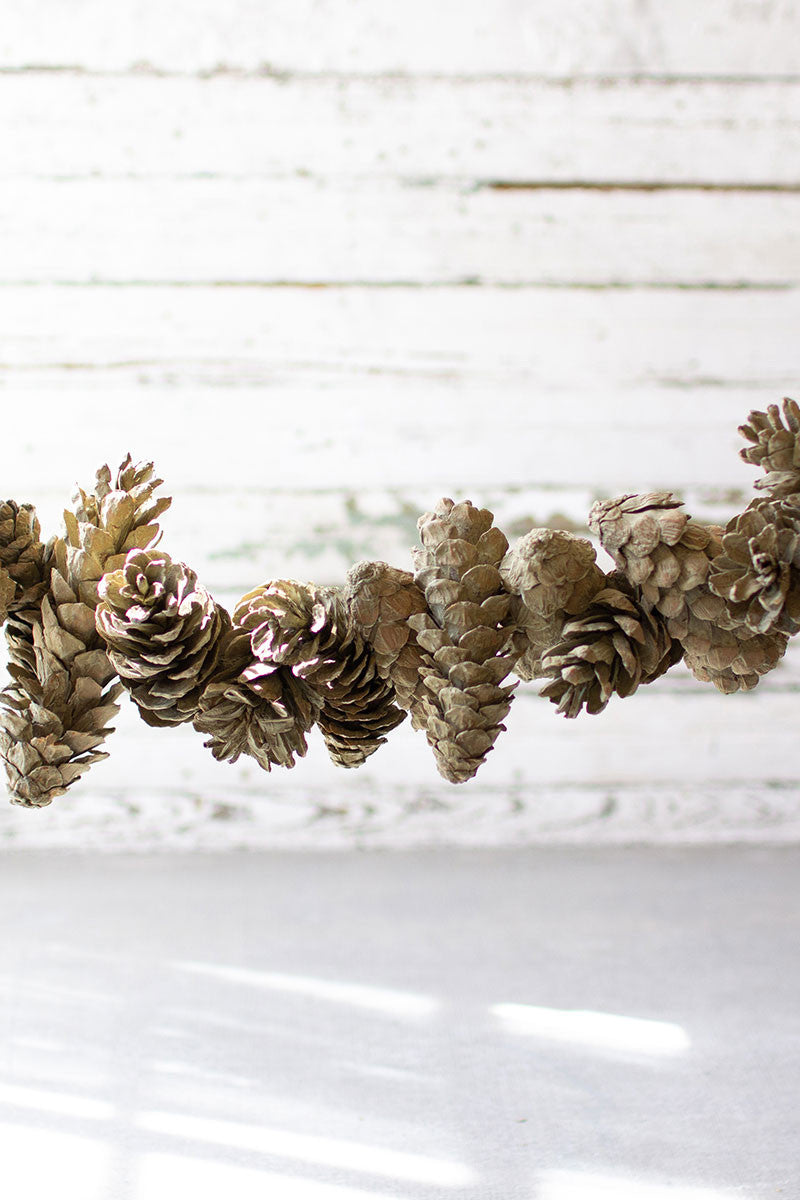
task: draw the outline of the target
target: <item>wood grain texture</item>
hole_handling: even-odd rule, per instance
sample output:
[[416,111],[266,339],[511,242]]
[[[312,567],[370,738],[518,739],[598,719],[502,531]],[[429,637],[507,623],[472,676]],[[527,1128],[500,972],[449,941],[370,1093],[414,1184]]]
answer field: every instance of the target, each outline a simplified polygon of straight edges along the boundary
[[[338,385],[357,392],[394,379],[411,393],[431,382],[464,387],[467,424],[475,414],[473,389],[525,388],[530,399],[539,404],[549,393],[571,395],[558,420],[585,419],[593,395],[616,394],[617,416],[626,424],[658,424],[659,407],[628,398],[632,388],[668,389],[676,413],[694,412],[698,421],[717,422],[721,438],[728,423],[739,424],[739,411],[725,389],[751,390],[753,406],[763,406],[776,389],[797,387],[797,330],[800,325],[799,291],[506,289],[493,287],[391,288],[348,287],[304,288],[45,286],[3,288],[3,336],[0,342],[0,379],[13,388],[44,385],[91,390],[95,374],[103,390],[117,379],[128,385],[207,388],[230,384],[269,390],[299,385],[328,393]],[[709,400],[702,408],[684,397],[691,387],[708,388]],[[95,420],[111,419],[95,406]]]
[[675,0],[668,7],[628,0],[563,0],[557,7],[539,0],[442,0],[434,7],[422,0],[408,0],[402,7],[385,0],[295,0],[291,3],[236,0],[222,6],[215,0],[175,0],[167,11],[155,0],[124,0],[111,10],[100,0],[84,0],[68,6],[56,0],[32,0],[24,6],[12,6],[4,16],[0,45],[0,62],[4,67],[77,65],[92,70],[124,70],[143,63],[159,70],[200,71],[226,66],[279,71],[389,72],[476,73],[609,74],[650,72],[685,75],[795,75],[799,15],[795,4],[768,0]]
[[7,250],[0,264],[0,282],[143,282],[343,282],[447,284],[469,281],[512,285],[637,284],[725,286],[796,285],[800,279],[800,194],[589,191],[472,189],[446,184],[408,186],[391,182],[339,183],[308,179],[243,181],[190,179],[178,181],[16,181],[0,194],[0,220],[6,232]]
[[241,179],[269,176],[363,177],[541,183],[545,182],[677,186],[800,186],[800,81],[735,83],[632,79],[578,80],[568,84],[544,80],[490,79],[243,77],[224,74],[207,78],[141,75],[87,77],[79,73],[30,72],[0,76],[0,177],[98,176],[170,177],[200,175]]
[[[290,524],[300,529],[315,505],[321,510],[334,504],[343,526],[348,496],[356,497],[355,524],[359,516],[358,494],[389,495],[398,515],[403,513],[405,491],[428,507],[441,494],[456,491],[471,498],[540,489],[554,494],[579,489],[589,505],[596,492],[642,490],[656,486],[703,487],[708,501],[732,488],[737,498],[749,489],[757,473],[738,459],[735,426],[746,414],[731,405],[730,419],[722,425],[699,422],[687,404],[683,422],[665,405],[658,421],[641,426],[616,420],[613,396],[587,417],[575,408],[569,421],[555,423],[552,400],[520,400],[514,407],[505,402],[498,420],[487,407],[492,397],[486,392],[475,403],[456,390],[432,403],[432,392],[401,404],[403,392],[393,390],[394,404],[382,404],[380,392],[353,394],[346,414],[316,391],[284,391],[279,399],[261,399],[257,393],[218,389],[199,393],[191,388],[170,397],[147,388],[106,391],[107,417],[92,424],[78,444],[74,437],[74,414],[83,407],[90,416],[91,394],[77,392],[65,416],[65,391],[23,393],[31,411],[54,414],[37,437],[16,412],[0,457],[5,486],[24,500],[67,494],[76,477],[85,484],[103,461],[121,459],[126,451],[154,460],[179,503],[211,509],[229,493],[251,513],[272,504],[281,514],[293,496],[308,498]],[[156,412],[154,427],[142,429],[141,412]],[[224,524],[214,537],[226,536]]]

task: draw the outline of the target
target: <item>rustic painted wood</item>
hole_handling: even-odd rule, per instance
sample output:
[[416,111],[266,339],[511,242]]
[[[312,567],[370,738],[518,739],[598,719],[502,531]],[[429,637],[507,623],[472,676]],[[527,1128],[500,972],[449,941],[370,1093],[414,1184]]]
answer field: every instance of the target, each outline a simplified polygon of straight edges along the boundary
[[[0,292],[3,314],[0,342],[0,378],[7,387],[106,389],[117,379],[125,386],[204,389],[237,384],[264,389],[262,400],[278,399],[280,387],[303,386],[328,394],[339,387],[357,392],[395,380],[414,405],[416,389],[437,382],[465,389],[466,420],[476,412],[474,390],[519,387],[537,404],[551,394],[571,396],[559,411],[559,423],[585,420],[602,393],[615,393],[616,414],[625,425],[659,424],[660,406],[642,404],[636,389],[666,390],[680,420],[716,423],[721,437],[743,414],[739,397],[730,397],[727,390],[752,393],[751,407],[767,404],[777,390],[797,385],[797,330],[800,325],[799,291],[645,289],[364,288],[106,287],[8,286]],[[685,394],[697,387],[708,391],[702,408]],[[113,420],[113,414],[95,411],[95,420]],[[54,405],[47,421],[59,419]]]
[[800,186],[800,82],[695,82],[621,78],[564,82],[516,79],[360,78],[238,76],[225,74],[208,78],[29,73],[0,75],[0,176],[209,176],[241,179],[279,175],[473,180],[677,186]]
[[0,66],[78,65],[91,70],[121,70],[143,63],[159,70],[195,71],[227,66],[285,71],[477,73],[540,73],[548,75],[639,73],[726,75],[795,75],[800,15],[794,4],[774,0],[679,0],[660,6],[629,0],[564,0],[556,6],[541,0],[441,0],[434,6],[424,0],[407,0],[401,7],[390,0],[294,0],[290,3],[260,3],[253,0],[173,0],[167,11],[157,0],[123,0],[111,9],[101,0],[66,5],[60,0],[30,0],[28,4],[7,7],[0,35]]
[[525,284],[795,285],[800,281],[800,194],[554,190],[501,190],[440,184],[411,186],[390,182],[302,180],[16,180],[0,194],[0,219],[7,241],[0,267],[0,280],[14,283],[34,281],[341,282],[448,284],[473,281]]
[[[15,409],[0,450],[4,486],[21,499],[39,500],[68,494],[74,480],[90,481],[101,462],[121,460],[127,450],[156,462],[178,505],[197,507],[209,514],[227,493],[249,517],[273,507],[283,514],[295,495],[302,507],[287,516],[291,529],[316,528],[312,510],[329,511],[324,528],[344,527],[345,506],[354,498],[353,525],[358,523],[360,493],[389,494],[393,521],[413,499],[427,507],[441,494],[457,491],[477,501],[522,491],[521,504],[530,507],[525,491],[551,492],[556,512],[562,490],[578,489],[589,504],[593,495],[658,486],[690,488],[701,480],[706,503],[725,500],[725,491],[732,488],[738,497],[749,489],[758,472],[739,460],[736,426],[747,414],[732,403],[727,422],[699,423],[692,412],[684,422],[665,404],[657,422],[643,425],[618,421],[612,394],[587,417],[578,404],[567,419],[555,421],[552,399],[519,398],[516,404],[503,403],[498,416],[490,410],[491,392],[480,393],[477,403],[457,389],[407,397],[395,386],[388,397],[377,388],[352,394],[346,411],[317,390],[284,389],[279,397],[263,399],[254,389],[183,389],[173,396],[154,389],[107,389],[103,393],[104,418],[91,421],[92,393],[76,391],[71,405],[64,390],[25,393],[31,411],[53,415],[38,428],[26,425],[22,406]],[[87,434],[75,443],[74,412],[87,412]],[[141,414],[150,412],[159,418],[143,429]],[[223,522],[213,536],[223,541],[230,536]],[[640,404],[652,403],[652,393],[639,392]]]

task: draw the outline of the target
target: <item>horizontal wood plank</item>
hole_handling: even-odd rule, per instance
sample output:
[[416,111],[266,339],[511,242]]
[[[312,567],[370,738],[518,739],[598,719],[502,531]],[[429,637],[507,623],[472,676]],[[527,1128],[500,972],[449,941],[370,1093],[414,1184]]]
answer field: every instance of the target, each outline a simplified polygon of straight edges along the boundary
[[796,347],[800,294],[557,291],[353,289],[120,289],[116,288],[9,288],[1,377],[6,406],[0,463],[6,494],[37,503],[47,530],[54,529],[76,479],[87,486],[101,462],[119,463],[127,451],[154,460],[176,502],[168,520],[170,549],[197,568],[210,586],[243,589],[266,575],[287,573],[334,582],[360,557],[383,557],[404,566],[418,518],[442,494],[465,496],[496,511],[500,525],[513,537],[534,525],[560,522],[581,529],[594,497],[659,487],[682,489],[692,512],[722,522],[744,505],[757,472],[739,461],[737,427],[751,410],[797,392]]
[[[663,406],[641,403],[638,389],[665,390],[664,404],[683,419],[738,424],[750,407],[768,404],[777,389],[798,385],[796,334],[800,321],[799,292],[500,288],[347,288],[125,287],[7,287],[2,290],[3,337],[0,343],[0,379],[6,387],[101,392],[114,387],[210,388],[239,385],[245,414],[259,401],[247,389],[263,389],[262,402],[279,401],[281,388],[292,386],[329,393],[339,387],[358,393],[394,379],[411,394],[433,382],[465,388],[465,421],[478,418],[481,389],[496,394],[515,386],[526,390],[532,405],[546,404],[550,395],[570,398],[559,402],[559,422],[583,421],[599,405],[604,420],[610,409],[598,395],[615,394],[615,413],[625,424],[662,424]],[[110,407],[92,403],[95,421],[111,419]],[[703,406],[685,395],[694,388],[707,389]],[[752,393],[752,402],[729,396],[727,389]]]
[[375,394],[352,400],[346,414],[314,393],[285,393],[281,403],[244,402],[236,392],[186,393],[180,400],[146,389],[92,396],[26,393],[7,422],[0,456],[5,494],[37,505],[48,527],[58,518],[76,479],[88,487],[102,462],[119,463],[127,451],[155,462],[177,509],[171,520],[192,543],[191,558],[199,547],[227,562],[237,585],[250,551],[281,557],[304,548],[303,557],[312,562],[322,546],[336,546],[335,563],[376,553],[377,545],[407,545],[417,517],[443,495],[461,495],[498,510],[519,534],[525,521],[548,523],[558,514],[580,529],[594,497],[664,487],[679,490],[724,519],[740,508],[758,472],[739,461],[734,422],[702,425],[663,412],[661,423],[644,428],[616,421],[613,402],[586,421],[559,422],[551,403],[504,405],[498,413],[468,407],[460,394],[433,405],[431,395],[411,399],[395,390],[392,404],[383,406]]
[[172,176],[205,175],[238,177],[294,175],[587,183],[800,186],[800,83],[662,82],[647,79],[579,80],[568,86],[542,80],[351,79],[214,76],[210,78],[129,75],[124,77],[32,72],[0,76],[0,176]]
[[761,0],[675,0],[668,6],[643,6],[635,0],[604,0],[588,5],[582,0],[564,0],[556,7],[541,0],[445,0],[433,7],[422,0],[408,0],[402,7],[387,0],[328,0],[296,0],[290,5],[266,5],[247,0],[174,0],[167,15],[158,0],[123,0],[111,10],[100,0],[65,5],[59,0],[33,0],[4,14],[0,51],[0,66],[76,65],[95,70],[122,70],[143,63],[160,70],[197,71],[229,66],[280,71],[487,73],[541,73],[549,75],[658,72],[674,74],[795,74],[799,14],[795,5],[765,3]]
[[800,194],[773,194],[466,189],[451,185],[407,186],[387,182],[344,183],[303,179],[244,181],[187,179],[178,181],[16,181],[0,194],[0,219],[6,234],[6,250],[0,264],[0,281],[290,282],[451,283],[473,280],[519,286],[525,284],[794,285],[800,282]]

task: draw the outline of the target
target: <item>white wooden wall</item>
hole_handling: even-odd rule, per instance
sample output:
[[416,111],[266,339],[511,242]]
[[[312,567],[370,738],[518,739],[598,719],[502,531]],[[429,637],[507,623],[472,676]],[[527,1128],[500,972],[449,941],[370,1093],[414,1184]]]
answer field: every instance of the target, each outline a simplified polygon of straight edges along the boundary
[[[627,490],[677,488],[697,517],[724,520],[747,501],[754,472],[738,460],[736,428],[750,410],[800,392],[800,6],[778,0],[592,0],[404,0],[175,0],[167,6],[154,0],[32,0],[4,11],[0,27],[0,458],[4,495],[34,502],[51,531],[73,486],[128,451],[155,461],[175,499],[163,545],[193,565],[223,603],[274,575],[337,583],[356,559],[380,557],[407,567],[418,515],[444,494],[489,506],[510,538],[543,523],[583,530],[592,499]],[[191,730],[156,732],[125,710],[107,760],[45,813],[0,808],[0,837],[14,845],[370,845],[449,840],[786,838],[800,835],[797,729],[798,652],[751,694],[724,698],[679,670],[598,718],[566,722],[524,684],[497,748],[475,781],[458,789],[439,780],[423,739],[404,725],[360,772],[335,771],[318,743],[291,773],[216,765]]]

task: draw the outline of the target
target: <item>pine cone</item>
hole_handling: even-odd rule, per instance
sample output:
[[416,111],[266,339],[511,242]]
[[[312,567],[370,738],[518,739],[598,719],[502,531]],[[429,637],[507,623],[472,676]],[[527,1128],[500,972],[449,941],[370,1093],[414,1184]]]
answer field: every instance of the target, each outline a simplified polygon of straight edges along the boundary
[[204,688],[214,674],[222,638],[231,625],[228,614],[198,582],[196,574],[183,563],[174,563],[167,554],[156,550],[130,550],[121,569],[104,574],[99,587],[100,602],[95,615],[97,629],[103,638],[110,662],[139,709],[142,719],[149,725],[159,727],[184,723],[193,720]]
[[542,654],[560,639],[565,620],[582,612],[593,598],[605,585],[605,576],[596,563],[595,550],[589,541],[564,531],[536,528],[520,539],[515,548],[505,555],[500,566],[501,578],[507,591],[514,594],[510,613],[517,628],[512,643],[518,655],[513,670],[524,681],[543,675]]
[[739,627],[736,631],[722,629],[709,622],[690,622],[689,631],[683,640],[685,662],[698,680],[713,683],[718,690],[727,694],[754,688],[761,677],[775,667],[785,652],[789,640],[786,636],[775,631],[762,635],[743,636],[746,627]]
[[0,624],[4,624],[8,616],[10,607],[13,603],[16,593],[16,586],[13,580],[9,574],[4,568],[0,567]]
[[670,492],[661,492],[638,496],[628,495],[593,505],[588,522],[630,583],[638,587],[643,606],[666,617],[669,635],[684,646],[686,664],[699,680],[712,682],[720,690],[727,693],[754,688],[760,676],[773,667],[785,651],[786,639],[776,632],[760,636],[742,625],[735,632],[727,627],[725,601],[711,592],[708,583],[711,560],[722,551],[722,530],[716,526],[706,526],[690,519]]
[[[12,499],[0,505],[0,597],[9,613],[38,607],[42,597],[48,591],[49,575],[45,561],[45,547],[40,538],[40,525],[32,505],[17,505]],[[13,587],[10,591],[5,579],[6,575],[12,581]]]
[[110,487],[111,474],[106,466],[98,473],[96,493],[78,495],[78,514],[65,512],[67,539],[57,538],[48,545],[44,563],[49,572],[49,593],[42,598],[40,610],[23,609],[8,622],[11,683],[0,696],[0,753],[5,760],[12,801],[28,806],[43,806],[59,795],[94,762],[108,755],[96,749],[111,731],[107,722],[119,711],[115,701],[121,690],[94,621],[99,582],[107,567],[122,563],[128,550],[150,545],[160,536],[156,518],[169,504],[169,499],[152,500],[152,493],[161,481],[152,479],[152,465],[133,465],[128,456]]
[[722,538],[722,552],[713,559],[709,579],[710,590],[727,602],[726,625],[732,629],[745,624],[753,632],[762,634],[774,629],[791,636],[800,630],[800,495],[790,501],[756,500],[743,512],[730,521]]
[[200,732],[212,735],[204,744],[217,760],[235,763],[242,753],[252,757],[268,772],[273,764],[290,768],[295,765],[295,756],[304,757],[307,750],[306,735],[315,723],[320,707],[316,694],[287,668],[270,665],[253,658],[248,632],[234,625],[226,631],[221,644],[219,661],[214,675],[201,694],[193,726]]
[[675,615],[685,607],[687,592],[705,581],[710,557],[705,552],[710,537],[704,527],[690,520],[682,508],[682,503],[666,491],[640,495],[624,495],[615,499],[595,503],[589,513],[589,526],[631,584],[640,587],[643,602],[669,616]]
[[50,597],[42,599],[41,618],[33,624],[30,655],[34,671],[28,672],[13,663],[8,669],[13,683],[2,692],[3,708],[0,712],[0,753],[4,759],[12,802],[29,807],[43,807],[60,795],[94,763],[107,757],[107,753],[98,749],[110,731],[106,725],[118,712],[117,698],[122,686],[112,683],[113,673],[104,655],[84,650],[80,640],[62,628]]
[[681,649],[670,637],[663,617],[646,609],[637,599],[633,588],[621,575],[613,575],[608,580],[609,586],[599,592],[581,615],[565,622],[562,640],[543,655],[543,670],[554,679],[542,690],[541,695],[552,700],[566,717],[575,718],[584,707],[591,715],[603,711],[614,693],[624,698],[633,694],[641,684],[650,683],[681,658]]
[[372,648],[380,677],[392,683],[399,706],[410,709],[421,684],[419,673],[423,658],[415,633],[408,623],[409,616],[427,611],[425,598],[409,572],[399,570],[382,562],[360,562],[348,571],[344,599],[356,627]]
[[33,650],[33,626],[39,615],[40,604],[49,587],[48,549],[40,540],[40,526],[33,505],[20,505],[10,500],[0,506],[0,624],[7,619],[6,636],[10,663],[35,672],[35,656]]
[[338,591],[280,579],[259,588],[245,595],[234,610],[234,623],[249,632],[253,655],[264,663],[284,667],[318,694],[320,707],[317,719],[331,758],[339,767],[358,767],[387,740],[385,735],[402,722],[406,714],[394,704],[394,692],[390,684],[381,679],[373,653],[355,626]]
[[418,522],[423,548],[412,551],[417,569],[415,579],[424,592],[429,613],[412,615],[408,620],[424,653],[421,676],[425,686],[411,706],[413,726],[424,729],[441,774],[452,783],[464,782],[475,774],[505,726],[500,723],[509,711],[514,686],[500,686],[511,670],[514,658],[500,654],[509,639],[508,618],[512,599],[504,590],[499,566],[509,546],[502,532],[494,526],[492,514],[465,501],[458,504],[444,498],[433,512],[425,514]]
[[755,410],[749,414],[748,422],[739,427],[739,432],[752,444],[740,450],[740,456],[747,462],[761,467],[767,474],[755,482],[755,488],[766,490],[774,498],[782,498],[800,491],[800,408],[794,400],[785,397],[783,401],[783,421],[778,405],[770,405],[766,412]]

